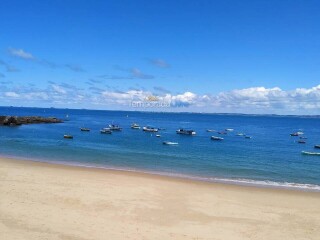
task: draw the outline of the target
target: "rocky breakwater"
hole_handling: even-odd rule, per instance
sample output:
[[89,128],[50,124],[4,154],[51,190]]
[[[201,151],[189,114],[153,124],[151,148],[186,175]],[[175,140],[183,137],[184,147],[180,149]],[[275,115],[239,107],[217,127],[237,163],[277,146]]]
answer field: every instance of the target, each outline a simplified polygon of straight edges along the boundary
[[16,116],[0,116],[0,125],[11,126],[16,126],[24,124],[31,124],[50,123],[60,123],[64,121],[54,117],[49,117],[31,116],[20,116],[22,117]]

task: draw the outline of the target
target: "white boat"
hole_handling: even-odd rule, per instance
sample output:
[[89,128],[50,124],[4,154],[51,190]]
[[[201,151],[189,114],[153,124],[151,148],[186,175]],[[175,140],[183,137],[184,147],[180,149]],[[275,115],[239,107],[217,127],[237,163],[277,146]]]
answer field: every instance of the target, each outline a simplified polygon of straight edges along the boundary
[[109,124],[109,126],[108,126],[111,131],[121,131],[122,129],[119,125],[115,124]]
[[235,135],[237,136],[244,136],[246,135],[242,133],[238,133],[238,134]]
[[164,141],[163,144],[166,145],[178,145],[178,143],[176,142]]
[[193,130],[179,129],[175,132],[178,134],[189,135],[196,135],[196,132]]
[[137,123],[133,123],[131,126],[132,129],[140,129],[141,128]]
[[320,156],[320,152],[312,152],[302,151],[301,153],[305,155],[319,156]]
[[231,128],[227,128],[227,129],[224,130],[226,131],[228,131],[231,132],[235,130]]
[[299,136],[305,134],[303,132],[299,131],[297,132],[291,133],[290,136]]
[[215,132],[215,130],[209,129],[205,130],[208,132]]
[[157,134],[156,137],[161,137],[161,135]]
[[145,127],[143,127],[143,131],[150,132],[158,132],[158,129],[153,127],[147,126]]
[[221,137],[211,136],[211,140],[220,141],[224,140],[225,139]]
[[103,134],[112,134],[112,132],[110,128],[104,128],[100,130],[100,133]]

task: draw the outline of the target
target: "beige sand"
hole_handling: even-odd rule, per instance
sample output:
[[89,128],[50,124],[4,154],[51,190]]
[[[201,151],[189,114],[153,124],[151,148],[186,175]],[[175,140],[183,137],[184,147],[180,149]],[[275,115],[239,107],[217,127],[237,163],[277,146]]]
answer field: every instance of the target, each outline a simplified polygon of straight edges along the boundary
[[219,239],[223,240],[252,239],[266,240],[287,239],[320,239],[320,194],[294,191],[271,189],[266,189],[206,183],[142,174],[64,166],[6,159],[1,158],[0,163],[0,240],[18,240],[22,239],[35,240],[55,239],[68,240],[77,239],[81,240],[134,239]]

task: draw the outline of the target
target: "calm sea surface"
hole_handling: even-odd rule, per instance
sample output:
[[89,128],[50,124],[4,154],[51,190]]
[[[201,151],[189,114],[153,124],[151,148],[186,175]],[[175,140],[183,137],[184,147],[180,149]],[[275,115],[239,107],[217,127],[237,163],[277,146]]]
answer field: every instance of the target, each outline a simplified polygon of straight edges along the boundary
[[[24,116],[28,115],[53,116],[64,119],[68,116],[67,121],[60,124],[43,124],[25,125],[17,127],[0,127],[0,155],[5,156],[68,164],[110,168],[157,173],[158,174],[195,178],[202,180],[266,186],[297,188],[320,191],[320,156],[303,156],[300,151],[318,151],[312,147],[320,142],[320,117],[267,116],[177,113],[159,113],[85,110],[54,109],[0,107],[0,115],[15,115]],[[149,125],[166,129],[160,131],[161,138],[141,130],[134,130],[129,127],[134,121],[142,126]],[[123,131],[108,135],[100,134],[99,130],[111,123],[117,123],[123,127]],[[180,127],[193,129],[197,132],[196,136],[184,136],[174,133]],[[308,139],[306,144],[297,144],[298,137],[292,137],[288,134],[301,130]],[[214,132],[206,132],[207,128],[220,131],[231,127],[234,131],[222,136]],[[213,141],[209,139],[212,135],[225,137],[223,141]],[[162,145],[163,141],[179,142],[177,146]],[[63,134],[71,134],[75,136],[73,140],[63,139]],[[249,139],[235,135],[242,132],[253,138]],[[92,132],[81,132],[80,127],[90,128]]]

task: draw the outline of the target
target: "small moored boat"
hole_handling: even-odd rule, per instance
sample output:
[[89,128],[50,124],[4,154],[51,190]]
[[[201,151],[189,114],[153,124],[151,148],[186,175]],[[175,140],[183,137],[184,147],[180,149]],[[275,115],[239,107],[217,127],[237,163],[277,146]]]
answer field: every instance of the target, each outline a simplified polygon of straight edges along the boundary
[[178,145],[178,143],[176,142],[164,141],[163,144],[166,145]]
[[137,123],[133,123],[131,126],[132,129],[140,129],[140,127]]
[[253,137],[249,136],[245,136],[246,139],[251,139]]
[[215,132],[215,130],[209,129],[205,130],[208,132]]
[[104,128],[100,130],[100,133],[103,134],[112,134],[112,132],[110,128]]
[[227,129],[224,130],[226,131],[228,131],[231,132],[235,130],[231,128],[227,128]]
[[320,145],[315,145],[314,148],[320,149]]
[[224,140],[225,139],[221,137],[211,136],[211,140],[220,141]]
[[158,132],[158,129],[153,127],[147,126],[145,127],[143,127],[143,131],[148,132]]
[[80,128],[81,131],[89,132],[91,130],[88,128]]
[[298,140],[300,141],[296,141],[301,144],[305,144],[307,142],[303,140]]
[[111,131],[121,131],[122,129],[119,125],[115,124],[109,124],[109,126],[108,126]]
[[241,133],[237,133],[236,136],[245,136],[245,134]]
[[193,130],[179,129],[175,132],[178,134],[187,135],[196,135],[196,132]]
[[320,152],[312,152],[302,151],[301,153],[305,155],[311,155],[316,156],[320,156]]
[[73,139],[73,136],[71,135],[64,135],[64,138],[67,139]]
[[297,132],[291,133],[290,136],[299,136],[305,134],[303,132],[299,131]]
[[156,137],[161,137],[161,135],[157,134]]

